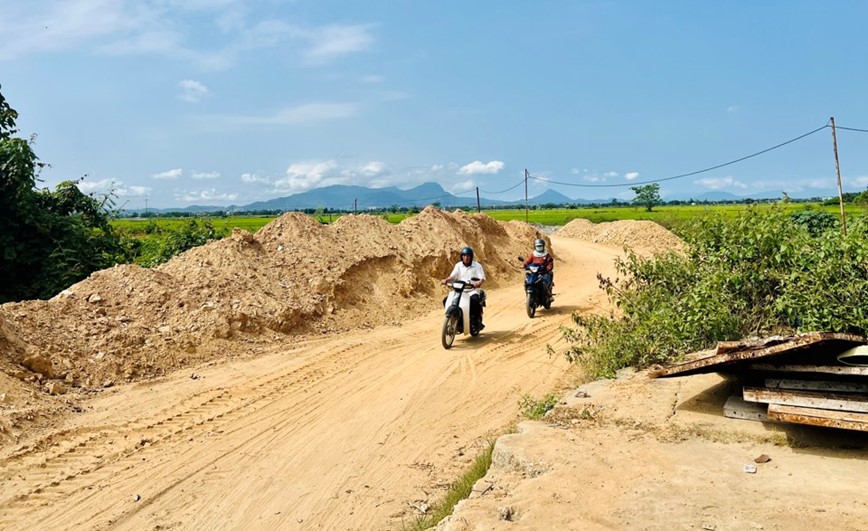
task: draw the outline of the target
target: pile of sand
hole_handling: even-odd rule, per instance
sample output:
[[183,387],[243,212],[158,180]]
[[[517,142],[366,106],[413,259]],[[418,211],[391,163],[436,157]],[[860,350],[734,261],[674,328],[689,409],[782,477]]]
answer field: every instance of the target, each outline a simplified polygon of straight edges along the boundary
[[571,221],[555,233],[559,236],[568,237],[606,245],[621,247],[625,246],[638,251],[645,251],[654,253],[672,250],[684,250],[685,244],[679,237],[660,225],[652,221],[642,220],[622,220],[595,224],[586,219],[578,218]]
[[252,235],[237,228],[230,237],[187,251],[155,269],[123,264],[95,273],[48,301],[30,301],[0,305],[0,371],[20,381],[33,383],[56,395],[74,388],[96,388],[160,375],[206,361],[254,351],[257,344],[300,334],[318,334],[398,322],[407,316],[436,309],[444,290],[438,282],[449,274],[462,246],[471,245],[485,268],[490,288],[517,281],[518,255],[526,254],[534,238],[544,236],[523,222],[500,223],[485,215],[444,212],[432,207],[394,226],[381,218],[367,215],[343,216],[331,225],[323,225],[303,214],[287,213]]

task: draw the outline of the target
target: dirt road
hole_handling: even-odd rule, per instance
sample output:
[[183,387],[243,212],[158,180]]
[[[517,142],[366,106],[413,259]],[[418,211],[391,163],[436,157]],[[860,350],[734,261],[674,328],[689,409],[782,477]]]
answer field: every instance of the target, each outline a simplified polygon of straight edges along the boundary
[[469,464],[487,440],[516,419],[519,399],[527,393],[538,398],[563,382],[569,365],[560,357],[549,357],[545,344],[562,344],[557,327],[568,322],[571,311],[589,311],[606,303],[594,277],[598,271],[610,272],[617,249],[571,239],[552,237],[558,257],[555,306],[532,320],[525,315],[519,268],[511,287],[489,291],[485,330],[479,338],[459,337],[449,352],[440,347],[441,311],[410,317],[403,325],[319,338],[288,338],[252,359],[212,364],[159,380],[111,389],[84,403],[81,412],[67,418],[50,433],[42,434],[30,445],[2,453],[1,529],[239,529],[397,529],[413,518],[417,506],[434,501]]

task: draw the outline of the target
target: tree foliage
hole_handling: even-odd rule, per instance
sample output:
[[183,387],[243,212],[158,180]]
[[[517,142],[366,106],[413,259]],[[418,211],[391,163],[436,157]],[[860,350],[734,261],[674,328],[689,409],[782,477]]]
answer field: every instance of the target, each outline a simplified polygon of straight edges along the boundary
[[575,328],[565,328],[564,335],[571,344],[566,356],[571,359],[586,362],[596,376],[611,376],[617,369],[631,365],[643,366],[670,361],[683,354],[713,346],[715,342],[765,334],[816,331],[832,331],[868,334],[868,224],[864,218],[854,218],[845,237],[837,225],[822,215],[791,216],[778,207],[750,209],[733,218],[710,214],[685,225],[682,234],[690,246],[687,254],[670,253],[647,259],[631,253],[616,264],[620,279],[600,278],[601,285],[620,310],[619,315],[585,317],[574,315]]
[[187,219],[180,227],[174,230],[160,229],[156,223],[146,226],[145,230],[153,236],[143,239],[137,239],[130,247],[129,259],[135,263],[144,267],[154,267],[189,249],[202,245],[225,236],[225,230],[218,230],[210,220]]
[[32,142],[15,136],[18,114],[8,103],[0,91],[0,278],[0,302],[50,297],[71,284],[84,278],[94,271],[114,264],[124,253],[121,241],[109,225],[109,199],[100,201],[81,192],[77,187],[78,181],[63,181],[52,191],[36,188],[39,172],[44,166],[32,149]]
[[661,198],[659,194],[659,183],[653,183],[648,185],[636,186],[630,188],[636,195],[632,203],[644,206],[647,212],[651,212],[654,206],[661,203]]

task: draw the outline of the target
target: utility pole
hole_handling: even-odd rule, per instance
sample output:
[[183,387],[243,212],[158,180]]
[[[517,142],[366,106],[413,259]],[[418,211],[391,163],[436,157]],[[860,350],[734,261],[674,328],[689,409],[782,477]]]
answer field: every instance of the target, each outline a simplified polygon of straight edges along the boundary
[[353,213],[356,214],[357,208],[357,199],[354,199]]
[[830,118],[831,125],[833,145],[837,177],[837,182],[839,194],[839,202],[841,215],[842,229],[842,235],[846,237],[846,231],[845,210],[844,206],[842,186],[840,169],[837,145],[835,123],[834,117]]
[[145,198],[145,217],[149,216],[148,215],[148,200],[149,199]]
[[525,205],[526,223],[528,223],[528,178],[529,174],[527,169],[524,170],[525,182]]
[[479,187],[476,187],[477,207],[477,213],[480,213],[481,211],[480,195],[479,191]]

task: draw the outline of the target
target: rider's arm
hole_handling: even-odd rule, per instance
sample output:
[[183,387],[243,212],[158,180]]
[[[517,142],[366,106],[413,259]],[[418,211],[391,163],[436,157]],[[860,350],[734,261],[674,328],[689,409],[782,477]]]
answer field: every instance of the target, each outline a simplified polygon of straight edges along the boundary
[[449,282],[453,281],[457,278],[459,273],[458,270],[458,264],[456,264],[453,269],[449,276],[441,281],[441,284],[445,285]]
[[475,275],[479,280],[473,282],[474,287],[479,288],[481,287],[485,279],[485,275],[484,270],[481,264],[477,262],[475,269]]

